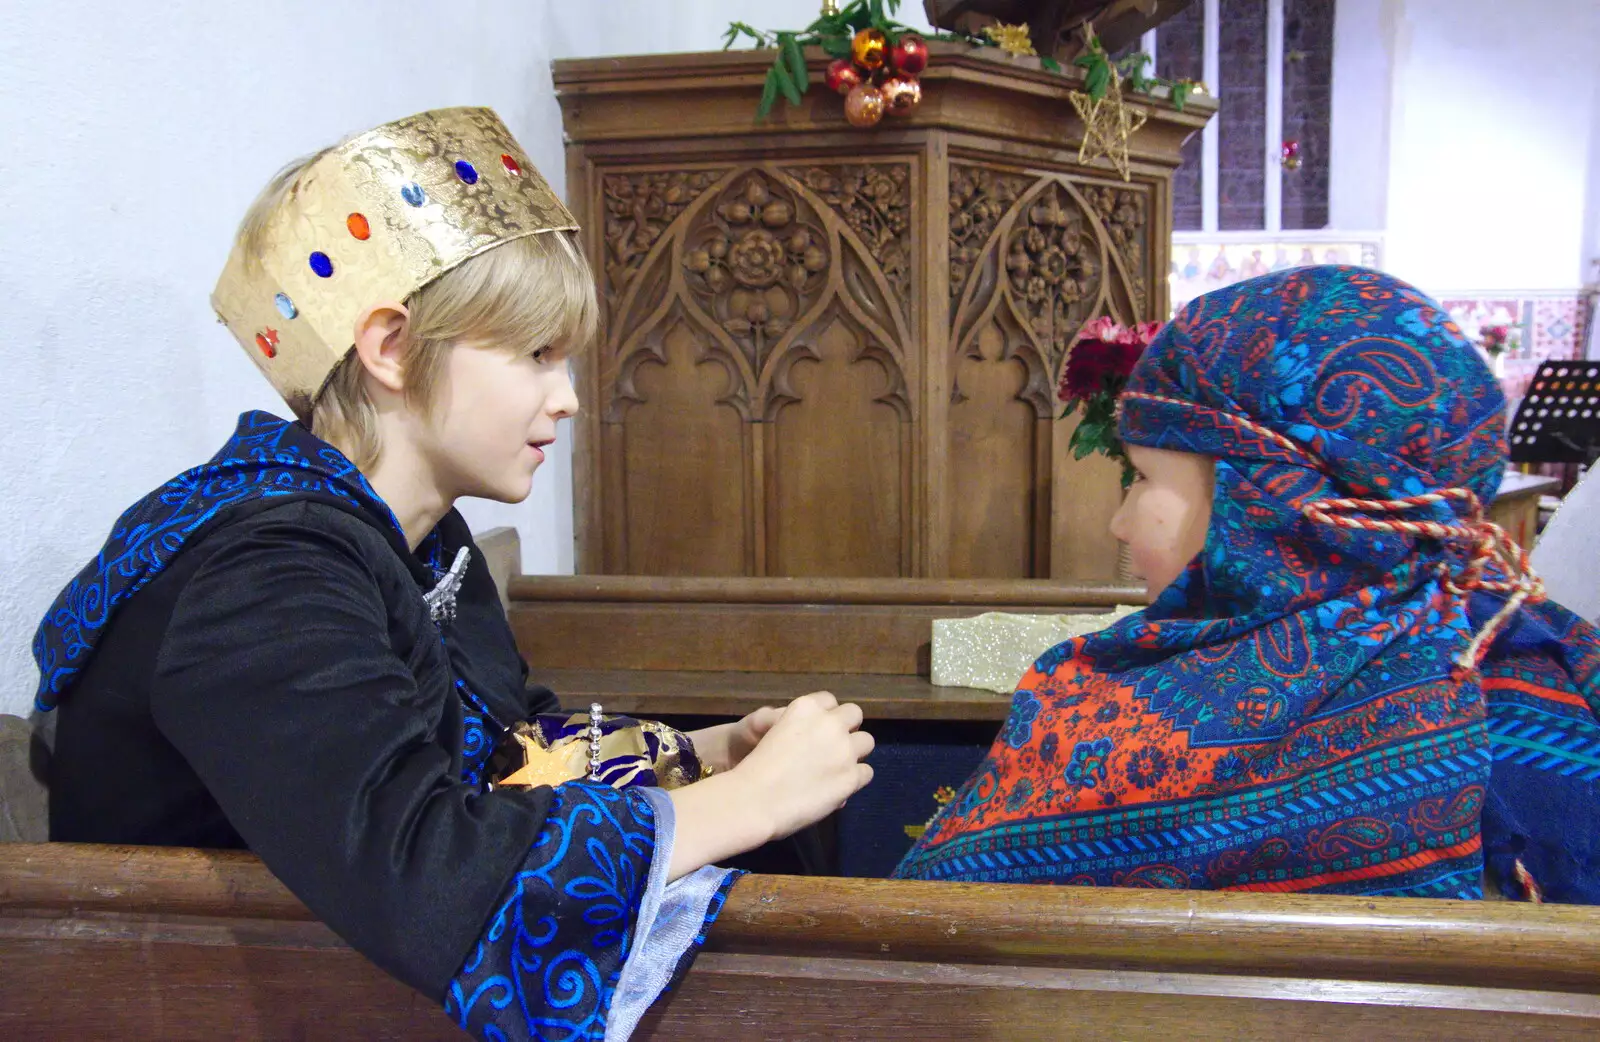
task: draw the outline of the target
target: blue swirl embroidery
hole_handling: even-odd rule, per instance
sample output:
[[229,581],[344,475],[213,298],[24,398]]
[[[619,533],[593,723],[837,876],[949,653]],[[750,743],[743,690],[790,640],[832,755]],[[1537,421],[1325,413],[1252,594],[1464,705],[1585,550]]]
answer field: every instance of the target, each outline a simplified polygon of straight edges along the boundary
[[653,810],[642,794],[582,782],[557,787],[549,816],[476,947],[447,991],[444,1010],[460,1027],[485,1040],[525,1040],[543,1042],[602,1039],[613,994],[633,940],[633,924],[647,884],[655,843]]
[[496,747],[497,739],[492,734],[504,735],[506,729],[495,719],[483,701],[458,677],[454,682],[464,710],[461,775],[463,783],[482,789],[488,762]]

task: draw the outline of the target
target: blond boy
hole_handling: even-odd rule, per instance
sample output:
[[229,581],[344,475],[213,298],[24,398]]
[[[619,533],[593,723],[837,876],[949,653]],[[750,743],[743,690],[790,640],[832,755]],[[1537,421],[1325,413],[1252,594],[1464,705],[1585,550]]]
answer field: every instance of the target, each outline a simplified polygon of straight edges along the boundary
[[487,757],[514,722],[557,710],[551,692],[526,686],[526,672],[483,562],[454,504],[463,495],[520,502],[562,419],[579,410],[565,360],[593,337],[597,312],[592,277],[572,238],[576,225],[493,112],[452,108],[386,124],[285,169],[251,209],[213,298],[219,314],[300,420],[249,412],[216,457],[156,490],[120,517],[105,548],[60,595],[36,637],[41,709],[60,707],[51,779],[54,840],[249,848],[344,939],[395,976],[438,1001],[463,1028],[490,1038],[622,1038],[689,956],[734,876],[711,864],[819,820],[871,778],[860,710],[821,693],[689,736],[711,777],[677,789],[617,789],[588,779],[529,790],[494,789]]

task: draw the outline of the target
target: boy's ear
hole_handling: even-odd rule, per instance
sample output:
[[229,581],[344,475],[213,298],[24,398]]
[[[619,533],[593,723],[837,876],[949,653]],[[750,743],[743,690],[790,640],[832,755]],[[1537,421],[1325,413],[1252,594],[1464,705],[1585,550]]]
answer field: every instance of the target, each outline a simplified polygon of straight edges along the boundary
[[366,371],[382,386],[393,393],[403,393],[405,386],[404,374],[399,355],[408,328],[409,314],[404,305],[396,302],[386,302],[368,308],[357,317],[354,333],[354,349]]

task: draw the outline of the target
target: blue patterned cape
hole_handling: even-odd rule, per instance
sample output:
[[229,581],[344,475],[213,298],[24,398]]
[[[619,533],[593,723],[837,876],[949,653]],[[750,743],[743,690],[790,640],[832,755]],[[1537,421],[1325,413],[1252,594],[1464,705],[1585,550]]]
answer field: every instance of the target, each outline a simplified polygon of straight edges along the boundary
[[[1478,670],[1456,662],[1506,602],[1504,594],[1481,589],[1463,597],[1449,587],[1467,572],[1475,547],[1452,540],[1331,526],[1308,517],[1307,506],[1342,496],[1392,501],[1465,488],[1487,504],[1497,492],[1505,456],[1503,395],[1475,351],[1434,302],[1398,280],[1364,269],[1313,266],[1250,280],[1192,301],[1156,338],[1135,370],[1122,404],[1121,435],[1131,444],[1206,455],[1216,460],[1214,505],[1204,551],[1150,608],[1099,633],[1053,648],[1021,679],[1009,718],[987,759],[901,863],[900,876],[941,879],[1479,897],[1485,861],[1518,894],[1600,903],[1600,681],[1600,633],[1553,602],[1525,604],[1492,642]],[[1419,506],[1408,518],[1462,525],[1471,520],[1459,500]]]

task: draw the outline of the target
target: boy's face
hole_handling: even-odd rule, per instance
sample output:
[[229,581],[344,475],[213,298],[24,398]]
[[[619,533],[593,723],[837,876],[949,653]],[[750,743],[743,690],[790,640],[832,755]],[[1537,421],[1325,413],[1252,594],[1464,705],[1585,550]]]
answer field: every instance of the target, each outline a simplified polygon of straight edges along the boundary
[[1126,450],[1139,475],[1111,524],[1111,534],[1129,546],[1135,573],[1146,581],[1148,594],[1152,600],[1178,577],[1204,548],[1211,514],[1215,465],[1207,456],[1129,445]]
[[530,355],[518,355],[492,348],[461,345],[449,351],[437,390],[438,397],[429,430],[427,454],[441,489],[453,497],[470,496],[514,504],[528,497],[534,472],[545,459],[544,449],[556,439],[557,421],[575,415],[579,406],[571,381],[565,349],[550,346]]

